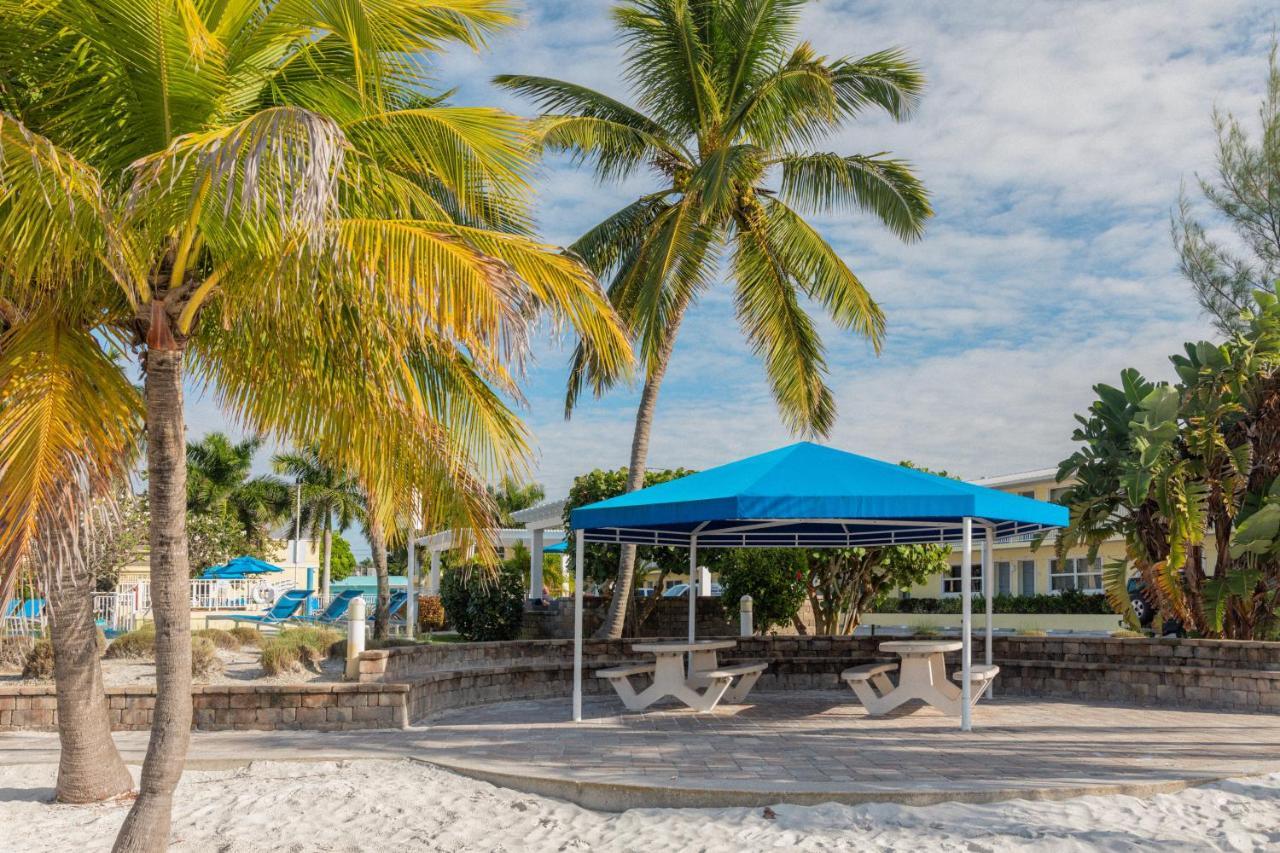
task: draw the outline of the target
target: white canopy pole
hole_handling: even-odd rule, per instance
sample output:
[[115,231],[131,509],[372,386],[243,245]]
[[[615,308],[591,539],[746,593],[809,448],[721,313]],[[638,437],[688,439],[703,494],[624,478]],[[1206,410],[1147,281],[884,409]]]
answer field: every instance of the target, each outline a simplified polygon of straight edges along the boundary
[[994,568],[994,525],[986,524],[983,554],[983,586],[986,622],[985,627],[985,664],[989,666],[993,664],[993,600],[996,593],[996,582]]
[[971,594],[972,590],[972,517],[964,517],[962,524],[962,571],[961,576],[962,622],[961,717],[961,731],[970,731],[972,726],[971,717],[971,684],[972,608]]
[[697,563],[697,536],[691,536],[690,541],[689,574],[688,593],[689,597],[688,610],[688,643],[694,643],[696,635],[696,598],[698,591],[696,587]]
[[580,722],[582,718],[582,657],[583,635],[583,577],[584,555],[584,534],[582,530],[577,530],[575,550],[576,554],[574,602],[574,655],[573,718],[574,722]]
[[406,603],[406,623],[407,635],[411,640],[418,635],[418,626],[417,601],[419,592],[416,547],[416,529],[410,531],[408,539],[406,577],[408,592],[408,599]]

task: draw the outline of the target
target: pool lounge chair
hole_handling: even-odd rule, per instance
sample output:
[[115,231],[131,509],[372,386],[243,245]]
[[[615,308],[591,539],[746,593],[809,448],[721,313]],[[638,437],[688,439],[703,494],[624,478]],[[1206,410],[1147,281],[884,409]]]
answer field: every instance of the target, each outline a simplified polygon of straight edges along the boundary
[[[405,619],[399,617],[407,604],[409,596],[407,592],[401,591],[391,592],[388,610],[388,629],[401,629],[405,627]],[[376,615],[376,603],[369,611],[368,621],[372,624]]]
[[301,621],[321,625],[336,625],[345,621],[347,612],[353,600],[362,596],[362,592],[357,589],[348,589],[341,592],[331,600],[327,606],[319,613],[295,617]]
[[0,627],[4,628],[4,633],[15,634],[22,634],[35,633],[43,626],[45,599],[11,599],[5,609],[3,616],[0,620]]
[[257,615],[229,615],[216,617],[238,622],[242,622],[264,626],[274,625],[278,626],[293,619],[298,611],[312,594],[312,590],[294,589],[282,594],[265,614]]

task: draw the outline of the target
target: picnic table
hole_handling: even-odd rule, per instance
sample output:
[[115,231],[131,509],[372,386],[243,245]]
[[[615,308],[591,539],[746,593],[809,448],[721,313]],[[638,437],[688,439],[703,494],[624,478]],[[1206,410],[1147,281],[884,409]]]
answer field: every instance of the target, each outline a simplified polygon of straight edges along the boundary
[[[737,647],[733,640],[714,641],[635,643],[631,649],[640,654],[653,655],[653,662],[632,663],[597,671],[595,676],[608,679],[628,710],[642,710],[668,697],[673,698],[698,711],[711,711],[723,699],[733,703],[740,703],[767,667],[764,662],[722,666],[718,662],[717,653]],[[638,692],[630,679],[649,677],[651,682]],[[689,663],[688,672],[685,666],[686,655]]]
[[[892,641],[880,644],[880,651],[898,655],[900,662],[876,662],[846,669],[841,675],[871,715],[882,715],[913,699],[918,699],[954,717],[961,714],[962,690],[958,684],[947,678],[945,654],[963,649],[961,641]],[[970,667],[971,704],[978,701],[1000,670],[997,666],[975,665]],[[896,670],[899,674],[896,687],[888,676]],[[958,671],[952,675],[957,682],[963,675]]]

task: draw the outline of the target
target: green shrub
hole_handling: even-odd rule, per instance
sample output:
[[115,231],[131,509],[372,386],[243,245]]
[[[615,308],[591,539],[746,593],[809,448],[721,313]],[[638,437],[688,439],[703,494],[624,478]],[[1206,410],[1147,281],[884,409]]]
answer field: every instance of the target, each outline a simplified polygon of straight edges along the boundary
[[262,644],[261,663],[263,671],[270,675],[301,671],[304,667],[318,672],[321,661],[338,651],[338,644],[344,641],[341,633],[328,628],[308,626],[284,629],[277,634],[265,639]]
[[206,679],[221,672],[224,666],[223,662],[217,654],[217,646],[213,640],[204,636],[192,636],[192,674],[195,679]]
[[116,637],[106,649],[105,657],[113,659],[154,659],[155,653],[155,629],[153,624],[149,623],[139,628]]
[[449,621],[457,632],[468,641],[512,640],[518,637],[522,623],[525,593],[524,578],[525,565],[513,560],[502,565],[498,571],[492,572],[478,566],[462,567],[444,573],[441,589],[441,600]]
[[23,664],[22,679],[51,679],[54,674],[54,658],[52,645],[49,639],[36,639]]
[[447,624],[446,614],[440,596],[418,596],[418,633],[427,633],[442,630]]
[[[992,602],[994,613],[1011,614],[1085,614],[1108,615],[1114,613],[1104,595],[1088,594],[1075,590],[1068,590],[1058,594],[1045,594],[1029,596],[1017,596],[997,595]],[[944,598],[894,598],[887,601],[879,608],[879,612],[959,614],[963,604],[959,595]],[[972,611],[978,613],[985,611],[985,600],[980,596],[972,599]]]
[[257,629],[247,625],[237,625],[228,632],[237,639],[241,646],[246,646],[261,647],[263,640],[263,634]]
[[0,638],[0,668],[7,669],[22,669],[37,639],[30,636],[19,635]]
[[775,626],[789,625],[806,599],[806,587],[803,571],[803,553],[793,549],[759,549],[742,548],[726,550],[720,562],[719,580],[723,587],[722,601],[730,616],[738,609],[742,595],[750,595],[753,602],[753,620],[755,630],[763,635]]
[[241,641],[233,632],[215,628],[207,628],[194,631],[193,638],[204,638],[210,640],[216,648],[231,651],[239,650],[241,646]]

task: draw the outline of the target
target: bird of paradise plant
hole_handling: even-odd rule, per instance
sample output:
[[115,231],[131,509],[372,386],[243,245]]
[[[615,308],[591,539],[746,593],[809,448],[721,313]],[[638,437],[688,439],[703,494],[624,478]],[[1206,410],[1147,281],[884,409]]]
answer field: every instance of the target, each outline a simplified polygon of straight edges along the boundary
[[[186,492],[183,396],[189,381],[205,387],[247,430],[313,443],[328,459],[356,473],[388,522],[402,514],[411,493],[423,496],[418,512],[430,525],[487,527],[493,512],[483,479],[520,467],[527,454],[526,431],[500,395],[513,394],[531,322],[546,310],[589,343],[604,376],[626,371],[630,356],[626,336],[593,276],[573,259],[528,237],[525,176],[531,150],[520,122],[495,109],[457,107],[423,96],[429,55],[449,42],[474,46],[512,18],[501,0],[228,0],[214,3],[159,0],[0,0],[0,264],[0,303],[7,327],[0,355],[0,566],[14,566],[60,499],[57,485],[69,469],[105,482],[125,441],[121,422],[145,410],[152,594],[156,627],[157,698],[140,791],[116,842],[116,850],[160,850],[167,844],[172,796],[187,748],[191,716],[188,568],[184,523]],[[141,400],[102,347],[108,343],[136,353],[143,377]]]

